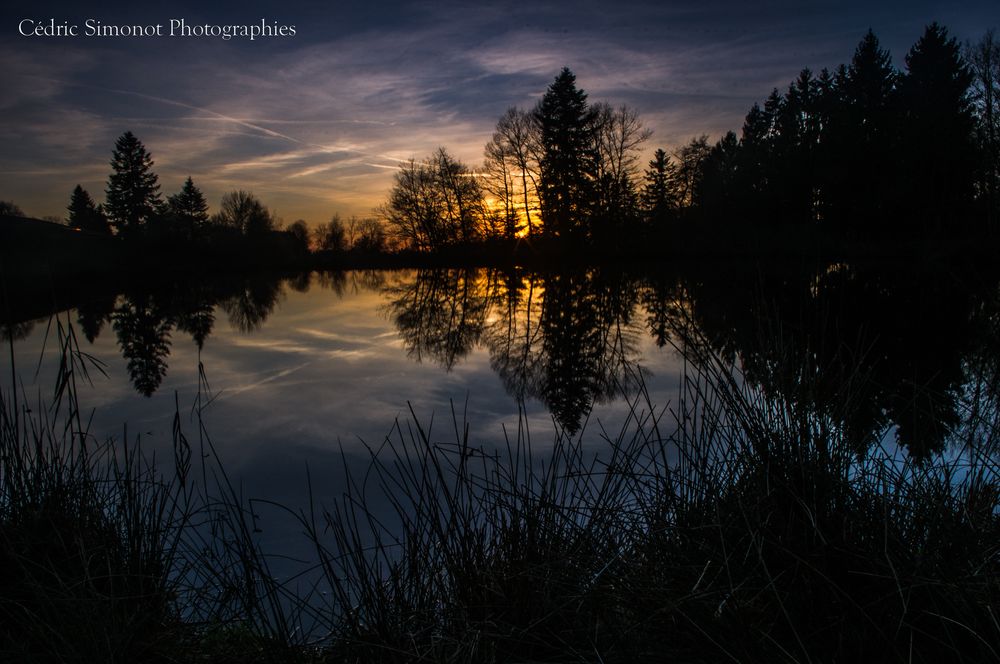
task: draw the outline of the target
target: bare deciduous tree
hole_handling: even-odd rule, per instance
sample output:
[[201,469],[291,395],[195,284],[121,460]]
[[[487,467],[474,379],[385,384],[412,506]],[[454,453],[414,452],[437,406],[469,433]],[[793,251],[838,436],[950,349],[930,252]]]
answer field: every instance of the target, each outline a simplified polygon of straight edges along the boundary
[[[518,216],[523,215],[525,226],[530,234],[533,230],[533,221],[532,214],[538,211],[538,190],[539,164],[541,149],[538,124],[534,114],[515,107],[510,107],[499,120],[492,138],[486,149],[487,163],[495,162],[502,157],[504,183],[509,189],[509,202],[514,208]],[[490,176],[495,175],[490,168]]]
[[342,252],[350,248],[353,244],[348,241],[345,225],[342,220],[339,214],[335,213],[331,218],[330,221],[320,225],[314,231],[314,245],[317,250],[322,251]]
[[995,39],[993,30],[989,30],[978,43],[966,47],[967,61],[974,76],[972,87],[972,99],[977,111],[979,139],[984,155],[983,194],[986,198],[991,222],[995,219],[997,204],[997,190],[1000,185],[1000,113],[997,113],[996,105],[1000,99],[1000,44]]
[[213,221],[217,224],[237,229],[244,235],[257,235],[275,229],[277,222],[271,211],[252,193],[244,190],[237,190],[224,195],[221,201],[219,212],[213,217]]
[[381,214],[401,245],[423,250],[476,241],[483,236],[486,207],[478,175],[469,170],[467,166],[450,155],[445,149],[441,148],[431,157],[419,163],[412,160],[399,169],[387,204],[381,210]]
[[636,202],[635,183],[638,176],[639,148],[652,134],[651,130],[644,128],[636,110],[624,105],[614,108],[603,102],[592,105],[593,138],[596,155],[597,206],[603,215],[611,218],[628,216]]

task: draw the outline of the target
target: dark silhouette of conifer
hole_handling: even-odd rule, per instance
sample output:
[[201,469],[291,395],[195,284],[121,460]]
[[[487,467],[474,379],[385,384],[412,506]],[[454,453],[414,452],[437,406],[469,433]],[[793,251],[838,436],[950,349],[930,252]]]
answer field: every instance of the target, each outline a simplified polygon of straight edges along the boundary
[[158,178],[152,170],[153,162],[143,144],[128,130],[117,140],[111,161],[112,171],[107,183],[105,210],[112,223],[120,234],[127,234],[139,230],[155,214],[162,204],[160,199]]
[[542,151],[540,164],[541,178],[539,190],[545,234],[551,236],[582,236],[587,232],[587,217],[593,197],[593,183],[595,158],[591,129],[590,113],[585,92],[576,87],[574,74],[565,67],[549,87],[535,111],[540,128]]
[[827,156],[830,160],[828,173],[831,177],[827,194],[829,206],[842,217],[855,235],[870,233],[870,220],[883,218],[891,211],[890,192],[895,189],[900,178],[897,148],[899,130],[896,91],[898,73],[892,65],[890,53],[880,47],[877,37],[869,30],[857,47],[850,66],[838,72],[837,83],[839,101],[828,142],[833,148]]
[[775,165],[773,176],[779,185],[775,191],[777,204],[787,217],[816,219],[814,192],[818,186],[816,178],[816,158],[821,136],[822,123],[818,112],[820,88],[810,69],[804,69],[787,90],[775,119],[776,134],[774,155]]
[[714,145],[703,161],[700,177],[695,186],[694,197],[699,202],[702,209],[712,214],[727,215],[732,211],[733,204],[738,198],[738,177],[740,170],[738,166],[739,154],[739,142],[734,132],[730,131]]
[[644,176],[644,183],[641,193],[641,204],[648,219],[655,223],[660,222],[668,218],[676,208],[677,202],[675,187],[676,167],[663,149],[657,149]]
[[182,233],[189,239],[195,237],[200,229],[206,224],[209,218],[208,211],[209,207],[204,196],[198,187],[194,185],[192,178],[188,176],[180,192],[169,197],[168,202],[169,210]]
[[858,125],[868,140],[873,140],[876,133],[885,129],[884,123],[898,79],[898,74],[892,64],[889,52],[881,48],[877,38],[870,29],[859,43],[848,69],[844,89],[847,102],[851,108],[854,119],[861,120]]
[[70,204],[67,208],[69,215],[67,221],[70,227],[103,234],[110,234],[110,228],[104,215],[95,203],[87,191],[78,184],[72,192]]
[[904,113],[902,123],[904,134],[901,143],[905,153],[903,163],[907,176],[908,190],[906,196],[911,208],[938,222],[963,201],[971,200],[977,157],[973,138],[975,125],[969,93],[973,77],[962,56],[960,47],[954,38],[949,38],[946,29],[933,22],[911,49],[906,57],[907,73],[901,78],[899,88]]

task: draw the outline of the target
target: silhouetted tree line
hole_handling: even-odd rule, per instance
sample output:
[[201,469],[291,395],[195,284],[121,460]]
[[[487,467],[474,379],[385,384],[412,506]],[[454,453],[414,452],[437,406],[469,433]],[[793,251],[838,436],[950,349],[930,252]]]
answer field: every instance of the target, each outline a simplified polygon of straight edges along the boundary
[[0,200],[0,216],[7,216],[24,217],[25,213],[17,204],[12,201],[4,200]]
[[815,75],[806,68],[784,93],[775,89],[765,101],[750,108],[740,135],[730,132],[713,144],[703,135],[670,153],[658,148],[644,173],[639,172],[638,152],[650,135],[633,109],[589,102],[569,69],[562,70],[532,111],[510,107],[499,120],[478,172],[450,156],[444,148],[423,162],[411,161],[399,170],[383,214],[399,243],[418,250],[432,250],[463,243],[537,236],[607,247],[631,246],[705,219],[745,231],[766,226],[826,227],[855,240],[890,234],[982,228],[975,220],[996,217],[1000,179],[1000,123],[995,107],[1000,85],[1000,53],[990,31],[978,44],[963,48],[937,23],[930,25],[905,57],[905,70],[897,70],[871,30],[860,42],[849,65]]
[[72,192],[66,222],[69,227],[93,234],[118,237],[145,254],[152,252],[207,252],[214,257],[236,257],[247,254],[294,259],[309,253],[311,235],[303,222],[296,222],[283,231],[277,215],[250,191],[237,190],[224,194],[217,213],[211,214],[204,194],[189,175],[177,193],[163,197],[151,154],[135,135],[127,131],[117,139],[112,153],[111,166],[103,203],[97,203],[82,186],[77,185]]
[[996,49],[989,34],[979,45],[965,50],[936,22],[928,27],[905,57],[905,70],[897,70],[871,30],[860,42],[849,65],[815,75],[806,68],[783,94],[775,89],[762,105],[752,106],[738,138],[732,131],[706,151],[704,141],[688,146],[700,153],[692,185],[690,205],[710,217],[737,223],[818,223],[844,232],[855,239],[888,234],[911,234],[929,231],[983,230],[976,220],[994,212],[997,170],[993,102],[996,86]]
[[335,253],[355,252],[362,254],[377,254],[387,250],[389,240],[384,224],[374,217],[359,218],[355,215],[344,221],[339,214],[334,214],[329,222],[320,225],[313,230],[312,245],[315,251]]

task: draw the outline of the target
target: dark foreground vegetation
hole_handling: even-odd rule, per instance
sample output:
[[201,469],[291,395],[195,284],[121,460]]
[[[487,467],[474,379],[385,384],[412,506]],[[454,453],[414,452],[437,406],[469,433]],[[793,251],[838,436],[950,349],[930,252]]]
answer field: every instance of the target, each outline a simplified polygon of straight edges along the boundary
[[423,428],[415,415],[374,448],[366,476],[349,478],[341,501],[291,514],[315,549],[318,566],[295,582],[277,582],[254,538],[254,505],[230,485],[199,414],[209,396],[204,380],[196,402],[197,432],[185,432],[180,416],[175,419],[173,468],[149,461],[126,431],[122,440],[96,441],[80,403],[86,379],[100,368],[80,352],[72,326],[56,324],[63,359],[52,400],[25,402],[23,393],[3,393],[0,411],[0,585],[0,654],[19,661],[455,661],[799,661],[980,662],[997,659],[1000,523],[997,455],[998,409],[995,372],[982,373],[951,432],[949,449],[917,461],[895,447],[883,429],[872,431],[865,449],[843,425],[864,392],[865,375],[847,382],[838,411],[819,406],[806,387],[818,372],[807,355],[774,353],[770,369],[799,377],[803,388],[791,394],[756,386],[691,326],[678,321],[671,336],[691,363],[677,403],[659,409],[638,390],[627,422],[616,432],[591,430],[538,442],[521,426],[509,432],[505,449],[481,449],[459,417],[447,434]]

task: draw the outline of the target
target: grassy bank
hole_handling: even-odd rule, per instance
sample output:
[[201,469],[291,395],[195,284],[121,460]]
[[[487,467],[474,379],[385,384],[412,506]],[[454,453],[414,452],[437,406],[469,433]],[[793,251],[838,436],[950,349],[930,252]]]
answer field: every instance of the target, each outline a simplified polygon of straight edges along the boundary
[[[371,467],[348,482],[339,503],[292,512],[316,553],[311,592],[301,594],[276,581],[255,541],[251,505],[228,480],[202,423],[189,437],[176,419],[172,462],[147,463],[136,442],[94,440],[78,402],[87,372],[98,369],[76,346],[71,328],[58,327],[63,361],[53,398],[29,404],[16,393],[4,393],[0,434],[0,559],[0,655],[36,661],[170,661],[475,662],[790,661],[983,662],[1000,658],[1000,536],[996,394],[985,389],[969,407],[948,453],[916,464],[892,446],[884,432],[870,432],[868,449],[859,451],[842,430],[843,414],[815,407],[804,389],[792,400],[745,385],[738,370],[708,351],[698,339],[684,340],[690,366],[677,403],[659,409],[640,393],[621,429],[534,440],[523,424],[508,433],[505,449],[481,449],[460,417],[444,439],[423,429],[416,414],[371,450]],[[856,407],[845,390],[841,409]]]

